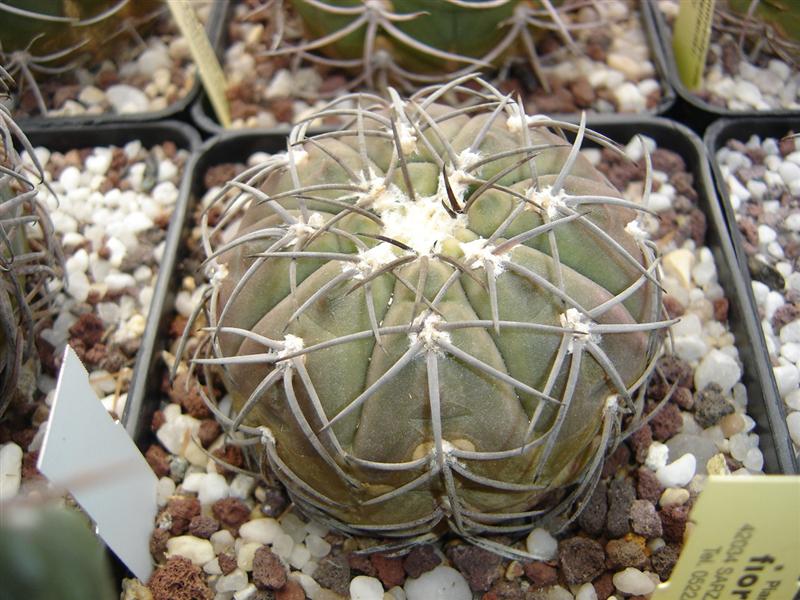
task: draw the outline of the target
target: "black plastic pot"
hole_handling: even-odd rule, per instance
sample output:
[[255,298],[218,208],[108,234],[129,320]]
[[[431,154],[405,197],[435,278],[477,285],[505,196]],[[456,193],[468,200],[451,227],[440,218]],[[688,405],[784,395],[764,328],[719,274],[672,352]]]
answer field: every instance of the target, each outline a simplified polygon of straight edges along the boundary
[[[760,435],[766,473],[797,473],[797,464],[790,447],[787,427],[780,408],[781,404],[771,372],[759,323],[753,310],[747,285],[738,266],[723,214],[717,200],[702,141],[685,126],[663,118],[616,116],[592,119],[589,127],[620,142],[626,142],[638,133],[651,137],[662,147],[676,152],[682,156],[694,177],[699,207],[707,216],[708,228],[706,243],[713,253],[717,266],[719,282],[724,289],[729,302],[729,324],[736,340],[743,367],[742,380],[747,389],[749,401],[748,411],[757,424],[755,431]],[[170,272],[189,254],[186,246],[177,242],[189,231],[192,206],[205,192],[204,175],[209,168],[223,163],[244,162],[255,151],[271,153],[285,151],[285,137],[253,131],[241,132],[228,132],[206,141],[192,160],[189,167],[188,204],[177,209],[169,234],[169,252],[177,251],[176,255],[165,256],[158,291],[162,291],[161,285],[169,286],[163,297],[174,298],[180,277]],[[138,398],[147,397],[146,403],[135,400],[143,412],[138,417],[130,416],[128,420],[129,432],[145,435],[150,414],[157,408],[163,369],[157,352],[166,346],[166,338],[158,338],[150,354],[150,364],[140,366],[135,376],[138,380],[134,387]],[[158,305],[161,312],[159,329],[163,330],[173,314],[171,302]],[[159,319],[154,306],[150,319]]]
[[703,132],[710,123],[718,118],[784,116],[789,117],[799,115],[800,111],[784,110],[758,111],[754,109],[746,111],[737,111],[722,107],[716,106],[704,100],[685,86],[679,76],[672,47],[672,31],[656,1],[646,0],[642,2],[643,11],[649,13],[656,30],[656,36],[661,46],[661,53],[665,61],[665,71],[669,84],[677,93],[678,98],[672,114],[698,132]]
[[[779,139],[784,136],[791,130],[800,132],[800,113],[790,117],[778,117],[723,119],[717,121],[708,128],[705,135],[705,144],[707,148],[723,215],[729,231],[736,256],[739,270],[752,306],[756,306],[752,288],[752,280],[748,264],[748,258],[737,222],[736,214],[731,205],[729,191],[716,158],[717,151],[724,147],[728,140],[737,140],[746,143],[752,135],[757,135],[762,139],[769,137]],[[776,420],[781,419],[785,422],[785,413],[783,404],[779,397],[772,418]],[[766,349],[766,343],[759,323],[758,330],[759,343]],[[773,386],[777,389],[771,369],[769,373]],[[795,455],[789,444],[789,453]],[[787,430],[785,439],[789,439]]]
[[[107,123],[139,123],[159,121],[175,118],[188,109],[200,93],[202,85],[198,74],[196,74],[193,86],[186,94],[162,110],[127,114],[106,113],[95,115],[63,116],[39,116],[19,119],[18,124],[26,131],[36,128],[53,127],[87,126],[94,127]],[[212,7],[206,27],[207,34],[213,45],[217,44],[222,31],[225,14],[227,7],[227,0],[213,0]]]
[[[658,80],[661,84],[662,97],[652,114],[657,115],[663,115],[671,108],[675,101],[676,96],[667,76],[667,65],[663,50],[659,41],[655,23],[651,12],[640,6],[640,15]],[[200,130],[211,135],[218,135],[225,131],[217,118],[206,93],[202,92],[191,107],[191,115],[194,122]],[[222,58],[225,49],[228,45],[228,30],[227,25],[232,17],[235,3],[231,2],[226,12],[224,32],[219,37],[217,45],[217,54]],[[249,129],[249,131],[260,131],[265,134],[286,134],[290,129],[290,125],[286,124],[275,128],[265,129]],[[576,118],[575,115],[552,115],[557,118]],[[646,5],[650,1],[644,1],[641,5]],[[322,130],[312,129],[314,132]]]

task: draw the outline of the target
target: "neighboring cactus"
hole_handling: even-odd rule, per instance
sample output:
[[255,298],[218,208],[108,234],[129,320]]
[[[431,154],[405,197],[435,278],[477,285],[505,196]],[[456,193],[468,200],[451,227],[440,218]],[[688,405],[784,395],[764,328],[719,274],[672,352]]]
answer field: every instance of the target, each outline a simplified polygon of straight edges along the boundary
[[752,41],[755,53],[766,43],[774,53],[787,62],[794,64],[800,63],[800,3],[795,0],[722,0],[717,6],[717,24],[720,29],[738,35],[742,42],[746,39]]
[[[433,2],[421,0],[289,0],[302,19],[309,38],[304,44],[277,49],[272,54],[288,54],[297,59],[305,58],[328,65],[359,71],[348,87],[365,84],[368,88],[384,90],[390,83],[411,90],[423,84],[438,83],[469,73],[501,66],[506,59],[518,58],[528,63],[541,86],[549,90],[547,79],[542,75],[536,43],[545,31],[557,31],[569,49],[576,50],[565,13],[596,7],[597,22],[575,25],[579,28],[603,24],[601,7],[592,0],[570,6],[558,0],[486,0],[482,1],[440,0]],[[281,3],[277,3],[276,21],[283,22]]]
[[[612,142],[579,126],[525,115],[522,107],[480,80],[468,77],[403,100],[391,89],[391,101],[355,95],[331,106],[318,115],[350,118],[351,126],[307,139],[304,122],[290,134],[287,153],[251,168],[226,185],[214,203],[224,203],[223,219],[212,229],[204,227],[211,281],[204,302],[210,333],[193,362],[204,367],[207,382],[221,371],[237,413],[222,419],[228,431],[261,436],[268,462],[299,506],[345,531],[405,537],[429,531],[443,518],[460,534],[484,544],[476,534],[529,530],[532,518],[553,522],[593,489],[605,454],[618,443],[622,413],[640,417],[643,386],[660,348],[662,316],[656,261],[637,224],[639,205],[625,200],[578,150],[584,137],[613,149]],[[473,105],[456,110],[436,103],[439,97],[452,90],[466,95]],[[573,144],[550,132],[548,126],[577,134]]]
[[[54,268],[60,264],[61,256],[49,217],[37,197],[37,190],[25,170],[34,168],[43,179],[42,169],[30,144],[13,120],[2,100],[7,74],[0,68],[0,419],[17,393],[17,382],[25,362],[36,357],[35,334],[42,319],[47,315],[50,297],[45,288],[46,281],[56,274]],[[26,167],[14,146],[15,139],[25,148],[31,158],[31,164]]]
[[40,112],[46,114],[47,108],[36,81],[37,74],[52,76],[68,71],[87,58],[97,61],[114,53],[118,46],[111,42],[126,33],[138,38],[136,27],[150,20],[163,9],[159,0],[2,0],[0,6],[0,60],[11,76],[18,76],[21,85],[31,86]]
[[0,505],[3,517],[0,521],[0,579],[3,583],[0,589],[0,598],[34,600],[111,600],[116,597],[107,553],[90,528],[88,520],[73,509],[65,508],[28,506],[20,504]]

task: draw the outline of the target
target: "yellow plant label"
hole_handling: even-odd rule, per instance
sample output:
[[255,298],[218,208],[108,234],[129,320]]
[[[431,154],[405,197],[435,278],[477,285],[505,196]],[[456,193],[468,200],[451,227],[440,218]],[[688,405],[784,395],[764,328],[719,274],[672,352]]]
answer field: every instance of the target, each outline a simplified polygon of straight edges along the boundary
[[690,515],[690,519],[694,524],[670,580],[657,586],[651,600],[788,600],[800,598],[800,476],[710,476]]
[[672,40],[673,44],[673,51],[679,76],[684,85],[691,90],[697,89],[702,82],[710,36],[715,0],[680,0],[678,17],[674,25]]
[[223,71],[215,53],[209,41],[204,27],[198,19],[191,2],[184,0],[168,0],[168,4],[173,16],[183,35],[187,40],[205,90],[218,117],[223,127],[228,128],[231,124],[230,111],[226,96],[227,85]]

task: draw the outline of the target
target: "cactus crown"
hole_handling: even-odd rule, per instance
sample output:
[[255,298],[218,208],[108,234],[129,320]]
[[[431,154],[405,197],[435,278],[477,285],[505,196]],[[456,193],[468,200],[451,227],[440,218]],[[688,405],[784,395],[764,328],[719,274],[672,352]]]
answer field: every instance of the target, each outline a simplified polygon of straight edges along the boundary
[[[64,262],[55,238],[53,228],[45,208],[39,201],[35,184],[29,179],[27,171],[33,170],[38,177],[43,179],[43,172],[30,143],[13,120],[7,107],[0,101],[0,418],[16,394],[18,378],[25,362],[35,354],[34,337],[42,319],[49,314],[49,306],[52,296],[45,288],[46,281],[56,275],[56,271]],[[24,165],[14,145],[15,139],[23,146],[32,161],[30,165]],[[0,67],[0,100],[11,80],[7,73]]]
[[[479,533],[526,531],[534,520],[564,518],[576,501],[592,491],[605,454],[619,442],[622,414],[642,415],[643,384],[654,365],[663,327],[655,254],[636,226],[641,205],[625,200],[579,151],[583,139],[614,149],[611,141],[578,125],[525,114],[521,106],[486,83],[466,77],[403,100],[392,90],[388,100],[362,94],[342,99],[315,116],[342,116],[351,122],[340,130],[308,138],[306,120],[291,131],[287,151],[245,171],[221,189],[211,204],[223,208],[219,223],[203,226],[210,282],[195,315],[204,314],[210,328],[193,361],[210,383],[220,371],[237,410],[230,418],[213,408],[230,434],[262,440],[268,463],[301,507],[346,532],[408,537],[427,532],[442,519],[460,534],[485,545]],[[466,95],[469,105],[453,110],[436,102],[449,91]],[[573,144],[548,129],[575,134]]]
[[[571,37],[572,29],[603,25],[602,13],[593,0],[573,5],[555,0],[489,0],[485,1],[443,0],[436,2],[416,0],[368,0],[364,2],[348,0],[291,0],[291,5],[302,19],[309,39],[304,43],[279,47],[286,19],[280,2],[273,5],[277,25],[276,48],[271,55],[290,55],[297,61],[301,60],[361,72],[349,83],[349,89],[359,86],[384,91],[390,84],[409,91],[423,85],[444,82],[466,74],[499,67],[511,60],[520,60],[529,66],[540,85],[549,92],[548,80],[542,75],[536,43],[544,32],[555,31],[573,53],[577,48]],[[565,15],[594,6],[596,22],[571,25]]]

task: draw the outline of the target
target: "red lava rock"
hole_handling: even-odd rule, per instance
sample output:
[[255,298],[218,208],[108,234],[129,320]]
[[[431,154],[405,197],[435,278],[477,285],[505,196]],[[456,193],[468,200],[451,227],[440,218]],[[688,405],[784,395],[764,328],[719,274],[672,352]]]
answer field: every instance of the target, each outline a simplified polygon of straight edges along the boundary
[[695,419],[701,427],[706,428],[715,425],[725,416],[733,413],[735,409],[733,405],[722,393],[721,387],[717,384],[712,383],[696,394],[694,402],[694,411]]
[[165,560],[165,554],[167,546],[167,542],[171,537],[169,531],[159,528],[155,528],[151,534],[149,544],[149,549],[151,554],[157,562],[161,562]]
[[251,511],[249,507],[241,500],[237,498],[232,498],[228,497],[217,501],[212,505],[212,512],[214,517],[218,519],[223,527],[235,534],[243,523],[247,521]]
[[464,576],[472,590],[484,592],[488,590],[492,584],[501,574],[500,567],[502,560],[499,556],[476,546],[461,544],[449,548],[446,553],[451,562]]
[[178,496],[170,499],[167,504],[165,511],[171,516],[172,522],[171,533],[176,536],[184,534],[188,529],[189,524],[194,517],[200,514],[201,510],[201,506],[199,501],[196,497]]
[[306,598],[304,591],[300,584],[292,580],[288,580],[285,586],[275,592],[275,600],[305,600]]
[[419,577],[420,575],[433,569],[442,562],[441,558],[435,551],[432,545],[426,544],[427,545],[418,546],[412,549],[403,561],[403,566],[406,572],[410,577],[415,578]]
[[285,586],[287,582],[287,575],[286,570],[278,556],[273,553],[268,546],[261,546],[256,550],[253,560],[253,581],[257,588],[274,590],[279,589]]
[[610,538],[618,538],[623,536],[630,531],[629,516],[631,506],[636,497],[635,491],[632,482],[625,477],[622,477],[611,480],[608,491],[608,501],[609,507],[606,522],[606,530]]
[[596,98],[596,93],[586,77],[581,76],[571,83],[570,90],[574,97],[575,104],[580,108],[590,108]]
[[44,477],[36,466],[38,459],[39,451],[33,451],[24,453],[22,464],[21,472],[23,480],[32,481],[30,480],[40,479]]
[[195,565],[188,559],[181,557],[173,557],[155,571],[147,585],[155,600],[213,600],[214,594],[207,585],[204,574],[200,567]]
[[646,459],[649,448],[653,440],[652,430],[648,422],[646,423],[628,437],[628,442],[635,458],[638,463],[643,463]]
[[351,574],[350,566],[348,561],[342,554],[327,556],[320,561],[313,574],[314,579],[323,587],[331,590],[345,597],[349,594],[349,585]]
[[170,471],[170,458],[168,453],[158,444],[151,444],[145,454],[145,458],[153,471],[160,478],[168,475]]
[[205,419],[201,421],[198,432],[198,439],[203,447],[206,448],[214,442],[218,438],[221,433],[221,427],[217,421],[213,419]]
[[377,577],[377,570],[368,557],[362,554],[350,553],[347,558],[350,568],[363,574],[372,577]]
[[613,574],[606,572],[592,582],[597,596],[599,600],[606,600],[614,594],[615,588],[612,580]]
[[80,339],[88,348],[101,342],[105,328],[102,319],[93,313],[84,313],[79,318],[69,329],[71,337]]
[[729,307],[729,303],[728,299],[723,297],[724,298],[718,298],[712,301],[714,320],[721,322],[726,322],[728,318]]
[[690,410],[694,404],[694,398],[690,389],[680,386],[675,389],[670,400],[684,410]]
[[599,481],[592,495],[579,516],[577,521],[580,527],[588,534],[595,537],[600,535],[603,531],[605,525],[608,507],[607,496],[607,484],[603,481]]
[[200,394],[199,385],[194,381],[190,381],[187,388],[187,381],[188,375],[182,374],[176,377],[169,392],[170,399],[174,402],[180,404],[187,413],[191,416],[198,419],[204,419],[209,418],[211,414],[203,399]]
[[679,386],[693,388],[693,370],[690,365],[675,355],[666,355],[658,361],[657,370],[661,372],[669,384],[671,384],[677,381]]
[[672,437],[682,429],[683,421],[680,411],[677,406],[671,403],[665,403],[658,411],[655,415],[649,422],[652,432],[652,438],[659,441],[664,442]]
[[663,297],[663,304],[669,318],[677,318],[681,316],[685,313],[685,308],[679,301],[669,294],[665,294]]
[[240,448],[236,446],[228,444],[225,444],[223,447],[218,449],[213,452],[213,455],[219,459],[223,464],[217,463],[219,467],[224,468],[225,465],[230,465],[234,467],[241,467],[244,461],[242,452]]
[[655,504],[657,504],[664,489],[652,471],[645,467],[640,467],[637,471],[637,481],[636,492],[639,498],[647,500]]
[[663,533],[663,537],[667,542],[678,543],[682,543],[689,512],[691,506],[685,505],[673,505],[662,508],[659,514],[662,522]]
[[605,555],[602,546],[596,541],[582,537],[573,537],[560,542],[558,546],[559,562],[563,576],[568,584],[582,584],[594,580],[605,571]]
[[166,422],[166,418],[161,410],[156,410],[153,414],[151,421],[151,425],[150,427],[152,432],[157,432],[160,427]]
[[395,586],[402,586],[405,580],[405,572],[403,568],[403,559],[399,557],[390,557],[380,554],[371,554],[370,561],[377,571],[378,578],[387,590]]
[[601,478],[607,478],[615,475],[619,468],[629,463],[630,457],[630,451],[625,444],[620,444],[610,456],[606,459],[601,474]]
[[270,106],[272,112],[278,122],[283,123],[289,123],[292,121],[294,113],[294,103],[292,99],[288,98],[277,98],[271,101]]
[[219,523],[214,519],[208,516],[202,515],[198,515],[193,517],[189,524],[188,529],[188,534],[204,539],[209,539],[213,533],[219,530]]
[[616,570],[620,570],[627,567],[632,567],[640,569],[644,568],[647,563],[647,558],[642,545],[633,540],[623,539],[615,539],[608,542],[605,547],[606,557],[606,565],[609,569]]
[[205,171],[204,180],[204,184],[207,189],[217,186],[221,186],[232,179],[242,171],[243,167],[234,163],[224,163],[209,168]]
[[797,319],[799,310],[792,304],[784,304],[775,311],[771,323],[775,332],[779,332],[785,325]]
[[632,531],[637,534],[649,539],[660,537],[663,534],[661,521],[657,513],[654,503],[648,500],[642,499],[637,499],[632,503],[630,514]]
[[234,556],[227,553],[223,553],[218,556],[218,562],[223,575],[228,575],[237,568],[237,562]]
[[536,561],[524,563],[523,567],[525,575],[530,581],[533,587],[538,588],[551,586],[556,584],[558,580],[558,573],[556,568],[544,562]]
[[686,163],[681,156],[675,152],[662,148],[657,148],[652,152],[651,159],[653,169],[665,172],[669,175],[678,172],[686,172]]
[[518,582],[513,582],[504,580],[500,580],[493,585],[490,591],[483,595],[482,600],[525,600],[525,592],[523,592]]

